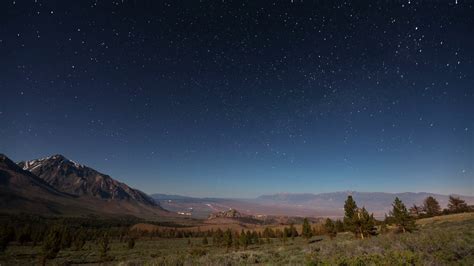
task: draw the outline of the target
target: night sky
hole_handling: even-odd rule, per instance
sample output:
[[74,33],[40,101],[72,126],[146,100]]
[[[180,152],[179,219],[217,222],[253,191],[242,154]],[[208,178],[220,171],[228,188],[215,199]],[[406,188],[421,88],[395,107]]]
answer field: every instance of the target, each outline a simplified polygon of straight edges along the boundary
[[160,192],[199,196],[249,197],[276,192],[323,192],[347,190],[400,192],[405,191],[423,191],[474,195],[474,2],[461,0],[439,1],[296,1],[89,1],[17,1],[0,2],[0,151],[17,161],[59,154],[108,174],[148,193]]

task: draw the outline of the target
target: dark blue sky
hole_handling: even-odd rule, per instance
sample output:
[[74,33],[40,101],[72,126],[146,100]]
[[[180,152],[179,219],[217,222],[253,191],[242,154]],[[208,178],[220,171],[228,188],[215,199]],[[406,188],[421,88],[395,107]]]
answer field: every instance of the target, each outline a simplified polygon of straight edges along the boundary
[[364,1],[358,4],[340,1],[169,1],[39,1],[1,1],[0,7],[0,151],[17,161],[42,157],[57,153],[97,169],[146,192],[174,193],[200,196],[247,197],[276,192],[320,192],[342,190],[377,191],[425,191],[474,195],[474,10],[472,1]]

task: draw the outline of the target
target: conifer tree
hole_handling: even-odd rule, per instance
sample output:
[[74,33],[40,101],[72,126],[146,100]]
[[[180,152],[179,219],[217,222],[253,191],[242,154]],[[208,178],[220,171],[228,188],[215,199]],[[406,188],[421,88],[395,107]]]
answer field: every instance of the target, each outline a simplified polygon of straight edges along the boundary
[[246,233],[245,233],[243,229],[242,230],[239,237],[239,241],[240,243],[243,247],[245,249],[247,248],[249,244],[249,240]]
[[52,228],[43,241],[42,249],[43,257],[42,256],[43,261],[43,265],[47,264],[46,263],[46,260],[55,258],[59,252],[61,248],[61,234],[58,228]]
[[470,209],[469,208],[465,201],[459,198],[460,197],[449,196],[448,211],[451,213],[457,213],[466,212]]
[[236,232],[233,237],[233,241],[235,249],[238,249],[236,250],[240,249],[240,244],[241,246],[240,239],[240,234],[237,232]]
[[13,240],[15,234],[10,226],[2,226],[0,229],[0,252],[6,251],[5,250],[10,242]]
[[345,215],[343,220],[345,229],[346,230],[353,232],[355,231],[355,224],[354,224],[356,217],[355,218],[357,211],[358,208],[356,203],[353,199],[351,195],[349,195],[346,200],[344,206]]
[[337,233],[335,225],[333,221],[329,218],[327,218],[324,226],[326,234],[332,239],[336,236]]
[[343,232],[344,230],[344,225],[342,221],[340,220],[336,220],[335,223],[336,232]]
[[293,241],[296,236],[297,238],[299,234],[298,233],[294,225],[295,224],[291,224],[289,230],[288,229],[289,235],[292,239]]
[[81,229],[77,232],[76,233],[73,241],[74,249],[77,251],[82,249],[85,244],[86,240],[86,236],[84,230]]
[[426,198],[424,202],[424,210],[428,216],[433,216],[437,215],[441,212],[441,208],[438,202],[434,197],[430,196]]
[[127,241],[127,245],[128,249],[134,249],[135,245],[135,238],[133,237],[129,237]]
[[401,232],[410,232],[414,230],[415,228],[415,223],[414,219],[410,215],[407,209],[401,200],[397,197],[396,197],[393,204],[392,203],[393,209],[389,213],[392,218],[392,220],[397,226]]
[[18,235],[18,241],[20,245],[23,245],[31,241],[32,240],[31,236],[32,232],[31,227],[32,226],[26,225],[20,231]]
[[380,233],[383,234],[387,233],[388,231],[387,223],[384,221],[383,221],[380,226]]
[[99,240],[99,248],[100,256],[103,260],[104,259],[107,257],[107,254],[110,249],[110,247],[109,238],[107,233],[104,233],[100,239]]
[[305,218],[303,222],[302,229],[302,236],[307,239],[311,238],[312,236],[312,231],[311,226],[307,218]]
[[414,203],[412,207],[410,207],[409,212],[411,215],[416,217],[420,215],[422,211],[422,208],[418,206],[415,204]]
[[224,243],[227,248],[227,250],[232,247],[233,242],[232,235],[232,231],[229,229],[228,229],[224,232],[223,241],[224,239]]
[[371,236],[376,235],[377,233],[375,225],[375,219],[373,215],[374,214],[371,214],[369,215],[368,211],[367,211],[364,206],[361,211],[361,218],[358,218],[362,220],[362,223],[361,221],[362,226],[361,230],[364,236],[368,237]]

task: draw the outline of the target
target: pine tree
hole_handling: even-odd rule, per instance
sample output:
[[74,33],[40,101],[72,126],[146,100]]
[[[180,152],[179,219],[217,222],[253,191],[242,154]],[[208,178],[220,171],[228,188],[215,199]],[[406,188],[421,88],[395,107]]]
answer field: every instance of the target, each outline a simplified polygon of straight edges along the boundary
[[438,202],[434,197],[430,196],[426,198],[424,202],[424,210],[428,216],[433,216],[437,215],[442,211]]
[[268,238],[275,238],[276,236],[275,231],[268,227],[266,227],[263,232],[263,237]]
[[100,239],[99,240],[99,248],[100,256],[103,260],[104,259],[107,257],[107,254],[110,249],[109,242],[109,238],[107,233],[104,233]]
[[387,222],[383,221],[380,226],[380,233],[383,234],[387,233],[388,232],[388,228],[386,223]]
[[223,241],[224,239],[224,243],[227,248],[227,250],[232,247],[233,240],[232,237],[232,233],[230,229],[227,229],[224,234]]
[[334,222],[329,218],[327,218],[325,222],[324,227],[326,234],[331,238],[329,239],[333,239],[337,234],[336,228]]
[[415,223],[414,219],[410,215],[407,209],[401,200],[397,197],[396,197],[393,204],[392,203],[393,208],[391,212],[388,214],[392,217],[392,221],[396,224],[401,232],[410,232],[414,230],[415,228]]
[[248,246],[249,242],[249,240],[246,233],[245,233],[243,229],[242,230],[239,237],[239,241],[240,243],[243,247],[245,250]]
[[29,225],[25,225],[20,231],[18,235],[18,241],[20,245],[23,245],[31,241],[32,240],[31,236],[32,232],[31,228]]
[[307,218],[305,218],[303,222],[302,229],[302,236],[307,239],[311,238],[312,236],[312,229]]
[[10,242],[13,240],[14,236],[14,232],[12,232],[12,229],[8,226],[2,226],[0,229],[0,252],[6,251],[5,250]]
[[358,208],[356,203],[353,199],[351,195],[350,194],[345,202],[344,207],[345,215],[343,220],[345,229],[346,230],[353,232],[355,231],[354,223],[356,217],[355,217]]
[[72,244],[72,235],[70,230],[71,229],[66,226],[63,226],[61,230],[61,248],[64,249],[70,248]]
[[409,210],[409,211],[411,215],[416,217],[420,215],[422,211],[422,208],[418,206],[415,203]]
[[59,229],[57,228],[52,228],[43,241],[42,249],[43,255],[43,265],[45,265],[46,261],[46,260],[55,258],[59,252],[61,248],[61,234]]
[[469,208],[465,201],[459,198],[460,197],[449,196],[448,211],[451,213],[457,213],[466,212],[470,209]]
[[376,231],[375,226],[375,220],[373,217],[373,215],[369,215],[369,214],[365,208],[364,206],[362,209],[357,209],[356,213],[353,218],[352,220],[353,224],[353,232],[356,236],[361,238],[362,239],[371,235],[374,235]]
[[297,238],[299,234],[298,233],[294,225],[295,224],[291,224],[289,229],[288,232],[289,230],[289,235],[292,239],[293,241],[296,236]]
[[128,249],[134,249],[135,245],[135,238],[133,237],[129,237],[127,241],[127,245]]
[[74,249],[77,251],[82,249],[85,244],[86,240],[86,236],[84,231],[82,229],[77,232],[76,233],[73,241]]
[[213,243],[214,245],[219,246],[222,244],[223,237],[224,235],[223,231],[219,228],[218,228],[213,235]]
[[238,249],[236,250],[240,249],[241,242],[240,241],[240,234],[237,232],[236,231],[233,237],[233,241],[235,249]]
[[336,220],[335,223],[336,232],[343,232],[344,230],[344,223],[340,220]]

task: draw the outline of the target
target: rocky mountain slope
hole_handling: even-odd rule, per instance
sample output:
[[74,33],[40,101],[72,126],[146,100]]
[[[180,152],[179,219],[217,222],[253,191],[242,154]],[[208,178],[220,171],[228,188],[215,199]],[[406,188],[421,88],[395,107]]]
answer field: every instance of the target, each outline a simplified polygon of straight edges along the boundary
[[22,169],[5,155],[0,154],[0,212],[15,213],[22,212],[42,214],[73,214],[75,210],[82,212],[87,210],[77,204],[75,197],[66,193],[61,192],[57,190],[38,177],[31,173]]
[[67,193],[78,196],[91,196],[106,200],[123,200],[134,201],[151,206],[157,206],[157,204],[151,197],[140,191],[132,188],[123,183],[117,181],[108,176],[88,167],[69,160],[61,155],[54,155],[41,159],[21,162],[17,164],[25,170],[30,172],[39,177],[58,190]]
[[44,215],[54,215],[83,216],[87,215],[106,216],[124,216],[129,215],[149,219],[155,219],[174,216],[172,214],[162,209],[154,200],[144,193],[115,180],[109,176],[100,173],[91,168],[73,162],[63,156],[57,155],[38,160],[29,161],[16,164],[5,155],[0,155],[0,213],[34,213]]

